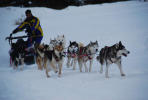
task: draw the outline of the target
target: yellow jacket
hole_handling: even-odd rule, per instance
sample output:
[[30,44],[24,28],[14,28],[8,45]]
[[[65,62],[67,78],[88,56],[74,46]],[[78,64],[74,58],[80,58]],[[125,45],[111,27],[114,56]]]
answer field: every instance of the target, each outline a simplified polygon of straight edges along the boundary
[[30,28],[33,36],[34,35],[39,35],[43,36],[43,33],[42,28],[41,28],[39,19],[36,17],[32,16],[31,18],[27,19],[25,19],[25,21],[21,23],[22,24],[18,26],[17,29],[19,31],[20,31],[27,27],[27,24]]

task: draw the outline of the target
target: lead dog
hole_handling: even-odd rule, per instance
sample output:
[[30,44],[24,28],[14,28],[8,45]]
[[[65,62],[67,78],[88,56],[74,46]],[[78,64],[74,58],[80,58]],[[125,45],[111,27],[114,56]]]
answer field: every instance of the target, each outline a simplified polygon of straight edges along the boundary
[[59,36],[59,34],[56,39],[54,40],[56,40],[58,44],[62,45],[63,48],[64,46],[64,50],[66,45],[66,40],[64,35]]
[[101,73],[103,72],[103,65],[105,62],[106,66],[106,70],[105,74],[106,78],[109,78],[108,71],[109,65],[111,65],[113,63],[117,64],[117,65],[119,68],[121,76],[125,76],[125,74],[124,74],[122,69],[121,60],[122,60],[121,57],[124,56],[125,56],[126,58],[127,54],[131,53],[127,50],[126,50],[125,46],[121,43],[121,40],[120,42],[115,44],[116,45],[110,46],[111,47],[106,46],[100,50],[100,53],[98,57],[97,55],[97,60],[100,62],[101,66],[100,74]]
[[[54,46],[53,50],[49,50],[47,47],[47,50],[44,51],[45,56],[44,57],[44,66],[46,70],[46,76],[49,77],[51,76],[47,73],[51,70],[51,68],[56,72],[59,72],[58,75],[60,77],[62,73],[63,59],[63,51],[64,47],[63,49],[62,45],[58,45]],[[50,66],[47,64],[49,61]],[[58,71],[57,70],[58,67]]]
[[86,63],[88,60],[90,62],[89,67],[89,72],[91,72],[92,65],[93,61],[93,57],[94,58],[96,53],[98,52],[98,46],[99,48],[98,43],[97,41],[95,42],[91,42],[86,46],[85,47],[81,46],[79,50],[78,58],[78,62],[80,70],[81,73],[82,71],[82,67],[84,63],[85,68],[85,72],[88,72],[88,69]]
[[[64,35],[60,36],[59,35],[56,39],[52,40],[50,40],[50,44],[49,45],[51,46],[48,46],[44,53],[45,54],[44,59],[44,66],[46,70],[46,76],[49,77],[51,76],[47,73],[50,71],[50,70],[52,66],[52,70],[53,68],[55,72],[58,72],[58,75],[60,77],[62,73],[63,61],[64,54],[64,50],[66,42]],[[47,64],[49,61],[50,66]],[[58,71],[57,70],[58,68]]]

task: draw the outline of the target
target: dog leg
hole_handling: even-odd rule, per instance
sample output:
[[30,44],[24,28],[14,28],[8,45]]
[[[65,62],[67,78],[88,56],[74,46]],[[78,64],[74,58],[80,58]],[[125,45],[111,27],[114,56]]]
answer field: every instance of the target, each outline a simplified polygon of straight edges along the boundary
[[89,71],[90,72],[91,72],[93,60],[90,60]]
[[49,70],[47,66],[47,59],[45,57],[44,61],[44,65],[43,63],[45,70],[45,72],[48,79],[50,77],[49,73],[48,75]]
[[109,66],[109,64],[106,64],[106,68],[105,77],[108,78],[109,78],[108,72]]
[[70,66],[73,66],[74,60],[73,58],[72,58]]
[[103,65],[101,63],[100,73],[103,73]]
[[120,61],[116,62],[116,63],[120,71],[121,76],[125,76],[125,74],[123,72],[122,68],[121,61]]
[[57,68],[53,63],[52,61],[50,64],[50,65],[56,74],[58,72],[57,69]]
[[14,70],[17,68],[15,62],[13,62],[12,65]]
[[14,70],[18,68],[18,61],[19,63],[18,59],[16,59],[13,64],[13,68]]
[[74,58],[73,60],[74,60],[73,70],[75,70],[76,66],[76,60],[78,59]]
[[48,79],[50,76],[48,73],[49,71],[47,67],[46,70],[46,75]]
[[67,66],[68,69],[70,67],[70,63],[71,59],[72,58],[68,57]]
[[84,62],[85,70],[85,72],[88,72],[88,68],[87,67],[86,62]]
[[14,63],[14,69],[17,69],[18,67],[19,61],[17,57]]
[[61,77],[62,66],[62,62],[59,62],[58,66],[59,64],[59,72],[58,76]]
[[38,64],[38,69],[41,70],[42,70],[41,62],[41,58],[37,58],[36,60],[37,66]]
[[82,72],[82,62],[83,61],[79,60],[78,61],[80,72]]
[[24,58],[22,58],[21,61],[21,66],[20,70],[22,71],[24,66]]

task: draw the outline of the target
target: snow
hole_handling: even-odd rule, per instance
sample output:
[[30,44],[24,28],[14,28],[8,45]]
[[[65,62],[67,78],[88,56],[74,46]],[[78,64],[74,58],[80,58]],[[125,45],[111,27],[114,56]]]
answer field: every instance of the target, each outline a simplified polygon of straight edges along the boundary
[[[16,26],[14,24],[17,19],[25,16],[24,13],[27,8],[9,7],[1,7],[0,10],[1,14],[0,15],[0,43],[1,41],[0,50],[0,100],[148,100],[148,60],[148,44],[147,46],[148,38],[148,12],[148,2],[128,1],[129,2],[107,3],[99,5],[93,5],[78,7],[69,7],[63,10],[55,10],[47,8],[37,7],[30,8],[35,16],[39,17],[44,33],[44,37],[42,42],[49,43],[50,39],[63,34],[65,35],[67,43],[66,45],[68,46],[70,40],[84,43],[86,46],[90,41],[94,41],[98,40],[99,44],[99,50],[107,45],[109,46],[121,41],[130,52],[127,58],[123,57],[123,70],[127,77],[121,77],[118,68],[114,64],[110,66],[109,72],[110,78],[106,80],[104,73],[102,74],[99,73],[100,64],[94,60],[92,71],[93,72],[87,73],[84,72],[80,73],[77,64],[75,72],[71,68],[67,68],[66,63],[67,59],[65,59],[62,72],[62,77],[59,78],[58,75],[53,72],[50,73],[51,77],[47,78],[44,71],[37,70],[37,65],[25,66],[24,71],[17,70],[13,70],[9,65],[9,56],[8,52],[10,48],[8,41],[5,41],[5,37],[9,35]],[[16,35],[22,35],[25,33],[21,32]]]

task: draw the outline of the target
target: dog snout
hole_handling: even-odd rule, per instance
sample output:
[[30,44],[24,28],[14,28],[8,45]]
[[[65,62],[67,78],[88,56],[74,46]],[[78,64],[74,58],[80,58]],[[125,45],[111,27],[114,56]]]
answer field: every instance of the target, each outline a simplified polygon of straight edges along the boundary
[[96,49],[96,52],[98,52],[98,49]]
[[62,42],[58,43],[61,45],[62,45]]
[[76,53],[74,49],[72,52],[72,53]]
[[130,54],[130,51],[126,52],[129,54]]

